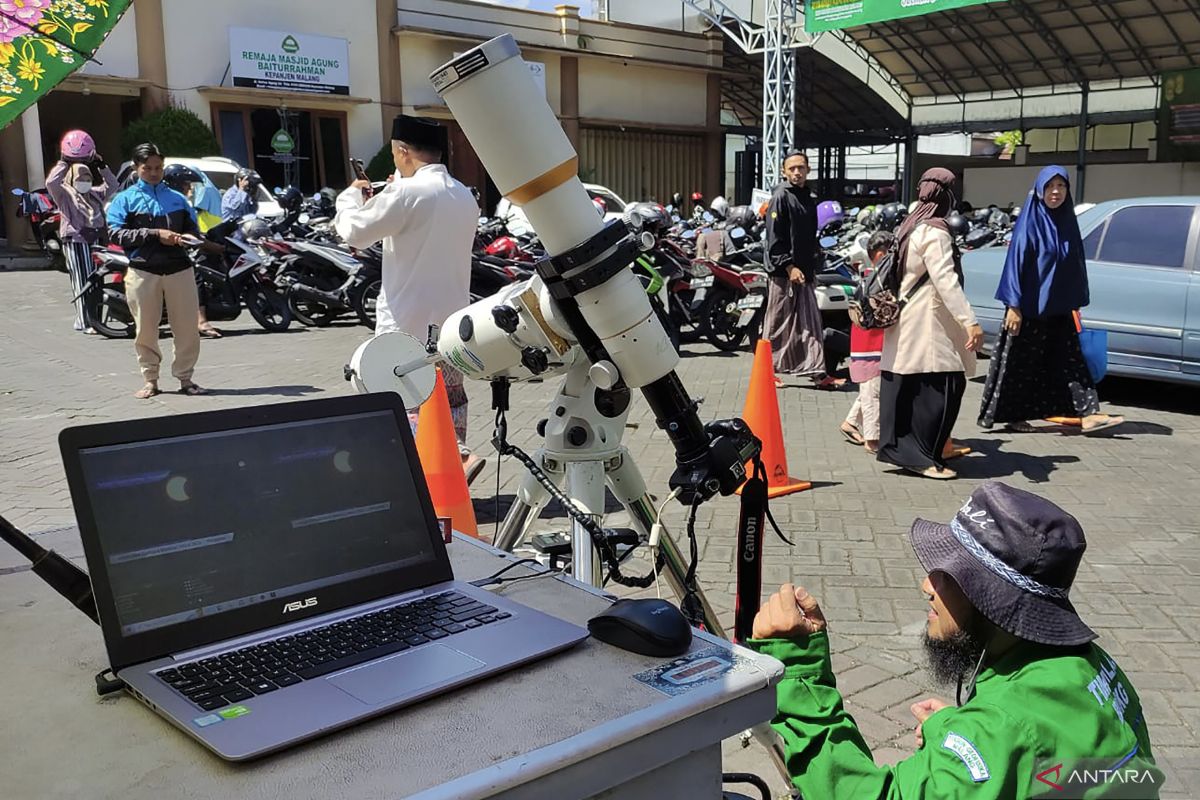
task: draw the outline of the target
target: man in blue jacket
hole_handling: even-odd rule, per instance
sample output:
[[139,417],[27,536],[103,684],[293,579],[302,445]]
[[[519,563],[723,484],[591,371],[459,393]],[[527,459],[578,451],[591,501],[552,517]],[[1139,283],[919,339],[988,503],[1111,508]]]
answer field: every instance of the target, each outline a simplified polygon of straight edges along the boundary
[[138,180],[114,198],[106,213],[111,240],[122,247],[130,258],[130,267],[125,278],[126,295],[136,326],[135,350],[145,384],[134,396],[147,400],[160,393],[158,382],[162,355],[157,342],[164,304],[173,339],[172,375],[179,380],[181,394],[200,395],[206,392],[191,379],[200,349],[200,336],[196,323],[198,316],[198,298],[194,267],[184,246],[184,235],[198,237],[199,232],[194,211],[186,198],[163,183],[163,156],[153,143],[143,143],[134,150],[133,159]]
[[257,172],[243,167],[236,174],[234,183],[223,195],[221,203],[221,216],[223,221],[238,220],[245,216],[256,214],[258,209],[257,193],[262,181]]

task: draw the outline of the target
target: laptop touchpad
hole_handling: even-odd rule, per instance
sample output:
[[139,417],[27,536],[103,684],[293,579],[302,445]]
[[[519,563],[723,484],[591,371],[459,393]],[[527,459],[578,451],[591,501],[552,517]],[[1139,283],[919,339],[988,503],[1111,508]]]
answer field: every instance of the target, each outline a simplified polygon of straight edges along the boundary
[[417,694],[423,688],[484,667],[484,662],[442,645],[432,645],[411,653],[402,653],[327,679],[328,682],[364,703],[375,705]]

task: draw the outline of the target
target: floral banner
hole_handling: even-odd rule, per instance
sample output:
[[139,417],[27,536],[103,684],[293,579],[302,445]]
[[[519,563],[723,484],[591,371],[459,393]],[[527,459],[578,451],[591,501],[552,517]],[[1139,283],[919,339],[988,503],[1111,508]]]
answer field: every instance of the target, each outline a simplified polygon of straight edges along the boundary
[[133,0],[0,0],[0,129],[6,126],[92,56]]

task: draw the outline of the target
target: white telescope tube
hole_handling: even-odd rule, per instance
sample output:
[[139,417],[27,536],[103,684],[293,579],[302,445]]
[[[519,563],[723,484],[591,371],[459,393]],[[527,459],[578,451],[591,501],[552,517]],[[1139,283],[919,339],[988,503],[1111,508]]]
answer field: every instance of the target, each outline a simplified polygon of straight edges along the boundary
[[[432,74],[431,79],[501,192],[523,209],[551,256],[559,256],[595,238],[605,226],[578,177],[578,157],[524,62],[511,35],[506,34],[474,48]],[[628,386],[638,389],[672,372],[679,359],[636,277],[627,268],[597,287],[579,293],[576,297],[582,316],[603,344]],[[587,272],[587,264],[577,271]]]

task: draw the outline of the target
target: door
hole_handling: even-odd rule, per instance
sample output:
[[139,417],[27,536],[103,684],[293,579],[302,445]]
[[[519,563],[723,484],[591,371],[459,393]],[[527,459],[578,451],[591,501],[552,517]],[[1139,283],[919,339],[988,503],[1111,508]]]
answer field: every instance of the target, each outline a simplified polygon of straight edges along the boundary
[[1189,292],[1195,257],[1195,232],[1198,222],[1195,205],[1161,203],[1120,207],[1086,237],[1091,305],[1082,311],[1085,325],[1107,330],[1110,364],[1136,368],[1180,372]]

